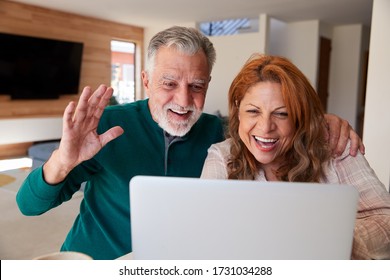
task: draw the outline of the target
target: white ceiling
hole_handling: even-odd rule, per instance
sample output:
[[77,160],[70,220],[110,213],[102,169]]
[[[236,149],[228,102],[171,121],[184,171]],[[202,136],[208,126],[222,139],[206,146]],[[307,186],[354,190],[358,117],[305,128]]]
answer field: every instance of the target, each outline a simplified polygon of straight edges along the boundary
[[288,22],[318,19],[325,23],[332,25],[361,23],[367,26],[371,26],[372,0],[94,0],[90,1],[76,0],[17,0],[13,2],[19,2],[77,14],[128,24],[144,27],[153,26],[160,24],[176,24],[192,22],[207,21],[243,17],[256,17],[260,14],[265,13],[272,17]]

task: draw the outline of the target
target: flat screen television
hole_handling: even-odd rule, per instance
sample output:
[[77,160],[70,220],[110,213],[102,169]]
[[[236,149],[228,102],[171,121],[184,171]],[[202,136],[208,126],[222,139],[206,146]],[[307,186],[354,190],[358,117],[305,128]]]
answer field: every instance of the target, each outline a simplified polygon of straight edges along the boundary
[[12,99],[56,99],[62,94],[77,94],[79,90],[81,68],[83,48],[83,43],[33,37],[2,33],[0,33],[0,94],[10,95]]

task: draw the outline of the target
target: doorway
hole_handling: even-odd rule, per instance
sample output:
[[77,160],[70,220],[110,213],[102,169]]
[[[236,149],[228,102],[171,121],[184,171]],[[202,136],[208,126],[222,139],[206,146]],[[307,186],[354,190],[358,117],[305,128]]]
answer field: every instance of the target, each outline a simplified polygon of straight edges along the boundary
[[317,81],[317,92],[324,110],[327,113],[327,105],[329,93],[329,76],[330,64],[331,44],[331,40],[324,37],[320,37],[319,63],[319,67]]

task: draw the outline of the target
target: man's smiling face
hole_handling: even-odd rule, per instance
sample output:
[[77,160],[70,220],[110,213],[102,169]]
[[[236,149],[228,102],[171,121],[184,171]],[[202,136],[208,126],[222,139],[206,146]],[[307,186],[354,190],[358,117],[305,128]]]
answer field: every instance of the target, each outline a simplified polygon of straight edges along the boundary
[[182,136],[186,134],[196,122],[199,118],[202,112],[210,77],[209,72],[209,68],[205,54],[202,51],[192,55],[182,53],[173,48],[162,47],[157,52],[152,73],[143,72],[142,75],[144,87],[149,98],[149,108],[154,120],[166,131],[170,134],[176,136]]

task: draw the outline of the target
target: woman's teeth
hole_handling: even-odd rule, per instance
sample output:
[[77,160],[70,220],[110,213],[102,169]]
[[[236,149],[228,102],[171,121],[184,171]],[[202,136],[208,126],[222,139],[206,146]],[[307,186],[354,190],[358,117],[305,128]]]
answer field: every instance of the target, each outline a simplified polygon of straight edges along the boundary
[[258,143],[259,141],[259,144],[263,146],[268,146],[266,147],[274,145],[278,140],[278,139],[267,138],[257,137],[259,136],[254,136],[255,139]]

